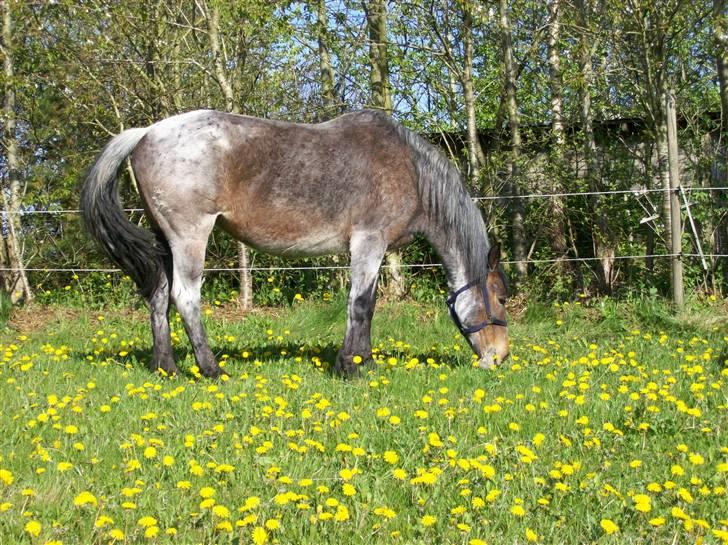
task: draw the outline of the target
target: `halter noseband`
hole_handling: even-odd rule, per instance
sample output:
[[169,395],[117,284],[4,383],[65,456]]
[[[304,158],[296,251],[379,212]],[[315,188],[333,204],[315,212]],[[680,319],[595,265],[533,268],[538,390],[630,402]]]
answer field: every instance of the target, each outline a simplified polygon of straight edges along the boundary
[[[476,279],[457,290],[448,297],[446,301],[451,317],[462,334],[467,335],[475,333],[490,325],[494,325],[507,327],[507,322],[491,316],[491,311],[488,294],[487,282]],[[473,287],[480,285],[486,315],[486,319],[482,323],[472,326],[465,327],[460,320],[455,310],[455,303],[458,296]]]

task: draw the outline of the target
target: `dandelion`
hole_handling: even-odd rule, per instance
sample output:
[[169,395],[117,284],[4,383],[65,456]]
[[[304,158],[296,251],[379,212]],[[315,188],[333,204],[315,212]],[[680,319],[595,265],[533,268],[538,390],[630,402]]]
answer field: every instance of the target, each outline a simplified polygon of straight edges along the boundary
[[145,528],[148,528],[157,525],[157,521],[154,517],[150,516],[144,516],[137,521],[138,526]]
[[8,470],[4,469],[0,469],[0,481],[2,481],[4,485],[9,486],[14,482],[14,478],[12,473]]
[[611,535],[619,531],[619,527],[610,519],[603,519],[599,522],[601,527],[607,535]]
[[389,451],[385,451],[383,455],[383,459],[388,463],[393,465],[397,463],[400,459],[398,455],[395,451],[387,450]]
[[111,517],[104,515],[100,515],[96,520],[94,524],[94,527],[99,528],[103,528],[109,525],[113,524],[113,520]]
[[211,487],[204,487],[200,489],[199,494],[203,499],[211,498],[216,494],[215,489]]
[[269,530],[274,531],[279,529],[281,525],[280,526],[280,521],[277,519],[267,519],[265,523],[265,527]]
[[122,530],[118,528],[113,528],[115,529],[110,530],[108,536],[113,540],[122,541],[125,539],[125,535],[123,531]]
[[41,523],[35,520],[30,520],[25,524],[24,528],[25,532],[33,537],[37,537],[42,531],[42,527]]
[[87,491],[83,491],[76,496],[73,501],[74,505],[80,507],[87,505],[90,505],[95,507],[98,503],[97,499],[94,495]]
[[526,513],[525,509],[520,505],[514,505],[515,506],[512,506],[510,512],[514,515],[518,517],[523,517]]
[[252,538],[254,545],[264,545],[268,540],[268,533],[265,528],[261,526],[254,527],[252,534]]
[[356,493],[356,488],[352,485],[349,483],[344,483],[342,487],[342,491],[345,496],[350,497],[355,495]]
[[649,496],[644,494],[637,494],[632,498],[635,503],[635,509],[640,512],[647,513],[651,511],[651,500]]
[[436,517],[435,517],[431,515],[424,515],[421,519],[421,521],[420,521],[423,526],[428,527],[433,526],[437,521]]
[[226,519],[230,517],[230,512],[228,508],[222,505],[217,504],[219,505],[215,505],[212,509],[212,513],[216,516],[223,519]]

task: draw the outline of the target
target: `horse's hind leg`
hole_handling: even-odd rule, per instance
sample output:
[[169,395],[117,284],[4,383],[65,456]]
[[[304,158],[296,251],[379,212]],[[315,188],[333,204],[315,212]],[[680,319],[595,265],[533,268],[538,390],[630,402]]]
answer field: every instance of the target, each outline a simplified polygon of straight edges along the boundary
[[358,355],[364,363],[371,358],[371,322],[375,305],[378,273],[386,248],[386,243],[378,233],[356,233],[352,235],[350,244],[351,258],[351,285],[348,302],[347,315],[347,328],[343,344],[335,365],[336,372],[345,376],[351,376],[357,373],[357,365],[354,359]]
[[169,240],[173,258],[173,271],[171,295],[184,324],[188,336],[192,345],[195,357],[201,374],[208,377],[217,377],[223,373],[210,349],[202,321],[200,307],[200,294],[206,248],[208,237],[214,225],[215,217],[211,216],[204,220],[200,220],[195,227],[195,233],[178,233],[174,240]]
[[168,318],[170,294],[170,284],[171,264],[170,260],[166,258],[163,269],[159,273],[159,279],[156,287],[149,298],[153,343],[153,356],[149,364],[150,370],[155,371],[160,370],[169,375],[176,375],[178,370],[175,364],[170,334],[170,328]]

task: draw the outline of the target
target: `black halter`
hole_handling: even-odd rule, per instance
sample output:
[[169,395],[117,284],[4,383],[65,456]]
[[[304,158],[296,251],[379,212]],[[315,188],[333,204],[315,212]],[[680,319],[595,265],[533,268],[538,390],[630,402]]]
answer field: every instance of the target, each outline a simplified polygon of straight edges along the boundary
[[[494,325],[507,327],[507,322],[491,316],[491,311],[488,294],[487,282],[476,279],[457,290],[448,297],[446,301],[451,317],[462,334],[467,335],[477,332],[490,325]],[[482,323],[472,326],[464,327],[455,310],[455,303],[458,296],[474,286],[480,286],[485,309],[486,319]]]

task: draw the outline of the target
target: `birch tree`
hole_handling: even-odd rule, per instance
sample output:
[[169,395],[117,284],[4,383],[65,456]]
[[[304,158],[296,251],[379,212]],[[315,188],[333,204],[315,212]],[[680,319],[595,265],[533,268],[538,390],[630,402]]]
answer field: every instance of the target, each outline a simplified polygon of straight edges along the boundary
[[22,201],[24,191],[22,186],[16,117],[16,78],[14,60],[15,31],[14,26],[14,0],[2,0],[2,10],[3,19],[1,50],[3,57],[4,94],[3,109],[3,144],[5,161],[1,191],[3,203],[3,244],[0,253],[1,265],[5,270],[3,276],[3,285],[13,304],[21,300],[31,301],[33,297],[25,269],[23,256],[24,250],[20,217]]

